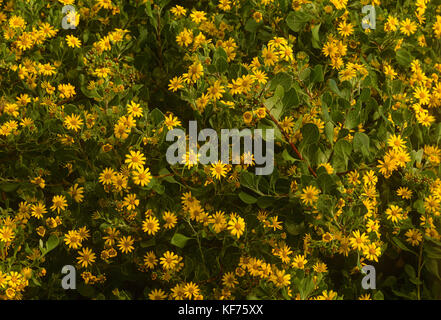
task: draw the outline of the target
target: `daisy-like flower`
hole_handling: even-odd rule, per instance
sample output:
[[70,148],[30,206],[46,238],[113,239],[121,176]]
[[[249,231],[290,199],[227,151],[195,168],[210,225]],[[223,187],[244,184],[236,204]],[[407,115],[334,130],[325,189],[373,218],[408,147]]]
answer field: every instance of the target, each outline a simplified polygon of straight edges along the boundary
[[200,291],[198,285],[192,282],[188,282],[184,287],[184,294],[186,298],[191,299],[192,297],[195,298],[199,295]]
[[127,110],[129,114],[130,115],[134,118],[138,117],[142,117],[143,114],[143,110],[141,106],[140,108],[140,104],[138,104],[133,101],[131,101],[127,106]]
[[72,114],[71,116],[66,116],[64,121],[64,125],[65,125],[67,129],[77,131],[80,129],[83,124],[83,120],[81,119],[79,115]]
[[172,114],[169,114],[171,115],[165,117],[164,124],[167,126],[168,130],[172,130],[174,127],[179,126],[181,125],[181,121],[177,117]]
[[171,229],[175,227],[177,222],[177,218],[175,214],[169,211],[167,211],[163,213],[162,219],[165,221],[164,228],[169,229]]
[[38,204],[32,205],[31,210],[31,215],[36,218],[39,219],[41,219],[42,218],[44,213],[47,213],[47,210],[44,204],[45,203],[39,202]]
[[79,253],[79,255],[81,256],[77,257],[78,262],[82,267],[86,267],[94,263],[96,258],[96,256],[92,251],[91,249],[87,248],[83,248]]
[[72,48],[76,48],[74,47],[80,48],[81,46],[81,41],[76,37],[72,35],[67,35],[66,38],[67,45]]
[[212,167],[210,168],[211,174],[213,177],[219,180],[222,178],[220,177],[225,177],[228,171],[227,166],[227,165],[222,163],[219,159],[218,162],[214,164],[211,164]]
[[66,235],[65,233],[64,240],[65,244],[71,249],[77,249],[82,246],[81,242],[81,238],[78,232],[74,230],[70,230]]
[[137,185],[145,186],[149,184],[152,178],[152,176],[149,170],[149,168],[145,167],[147,168],[141,168],[132,172],[133,178],[133,182]]
[[367,244],[363,250],[363,255],[369,260],[373,261],[378,262],[378,257],[380,256],[381,252],[381,248],[376,246],[376,244],[374,243],[369,243],[371,244]]
[[118,248],[124,253],[129,253],[133,251],[134,249],[133,242],[134,244],[134,239],[131,238],[131,236],[124,237],[124,235],[118,242]]
[[394,149],[395,150],[402,150],[405,146],[405,141],[402,140],[400,135],[397,135],[393,134],[388,140],[388,145]]
[[124,199],[123,204],[129,211],[134,210],[139,204],[139,199],[137,199],[136,194],[128,194]]
[[84,189],[83,187],[79,187],[78,184],[75,184],[69,188],[68,193],[74,200],[75,202],[79,203],[83,201],[84,195],[83,196]]
[[400,29],[401,33],[406,34],[404,35],[409,36],[417,31],[417,27],[416,23],[412,21],[408,18],[407,18],[401,22],[401,26]]
[[320,192],[321,191],[314,186],[308,186],[302,190],[301,198],[302,202],[306,205],[313,205],[318,199],[318,195]]
[[186,9],[184,7],[177,5],[169,10],[177,17],[185,16],[186,14]]
[[352,237],[349,239],[351,247],[355,250],[363,250],[368,242],[370,241],[365,233],[360,234],[360,231],[358,230],[352,232]]
[[175,92],[179,89],[183,88],[182,82],[183,84],[183,80],[182,76],[178,76],[180,77],[175,77],[171,79],[169,84],[168,89],[173,92]]
[[412,191],[410,190],[406,187],[400,187],[397,191],[397,195],[403,198],[404,199],[410,199],[412,196]]
[[392,222],[396,223],[403,219],[404,218],[402,214],[403,209],[395,205],[390,205],[390,206],[386,211],[387,219],[392,221]]
[[292,266],[296,268],[303,269],[308,261],[305,257],[304,255],[296,255],[293,259]]
[[160,263],[165,270],[167,270],[174,269],[179,262],[179,256],[172,252],[168,251],[166,251],[163,256],[163,257],[160,258]]
[[274,283],[276,287],[280,288],[288,286],[291,284],[291,276],[290,274],[286,274],[286,271],[284,270],[275,270],[277,271],[273,272],[270,278],[270,281]]
[[190,15],[190,19],[191,17],[192,21],[198,24],[203,21],[207,21],[206,14],[204,11],[193,10],[191,14]]
[[161,289],[155,289],[151,291],[148,296],[150,300],[163,300],[167,298],[167,296],[165,292]]
[[99,182],[103,184],[103,185],[107,185],[112,184],[113,178],[115,176],[115,172],[114,169],[110,168],[105,168],[99,177]]
[[244,233],[245,229],[245,222],[243,218],[241,217],[232,217],[228,222],[228,226],[227,228],[233,236],[235,236],[239,239],[242,234]]
[[405,234],[406,237],[408,238],[405,240],[413,246],[418,246],[419,244],[422,240],[422,233],[417,229],[409,229]]
[[154,252],[153,251],[148,251],[144,257],[144,265],[148,268],[152,269],[157,265],[158,261],[158,260]]
[[125,163],[129,163],[128,164],[129,169],[140,170],[138,169],[143,169],[143,167],[145,163],[146,158],[145,158],[144,154],[139,151],[135,151],[131,150],[129,154],[126,155]]
[[415,98],[419,100],[419,104],[424,105],[429,104],[431,95],[430,94],[427,88],[423,87],[418,87],[415,89],[414,96]]
[[341,23],[340,21],[338,28],[339,34],[344,37],[350,36],[353,32],[354,31],[353,26],[351,23],[346,23],[346,21],[342,21]]
[[148,217],[147,217],[145,221],[143,221],[142,226],[142,230],[148,234],[149,235],[155,235],[158,231],[160,228],[158,219],[152,215]]
[[15,236],[14,232],[12,228],[8,226],[3,226],[0,230],[0,241],[3,242],[9,242],[13,240]]
[[61,209],[63,212],[67,207],[67,203],[66,198],[62,195],[58,195],[53,197],[53,205],[49,208],[53,211],[57,211],[57,213],[59,213]]

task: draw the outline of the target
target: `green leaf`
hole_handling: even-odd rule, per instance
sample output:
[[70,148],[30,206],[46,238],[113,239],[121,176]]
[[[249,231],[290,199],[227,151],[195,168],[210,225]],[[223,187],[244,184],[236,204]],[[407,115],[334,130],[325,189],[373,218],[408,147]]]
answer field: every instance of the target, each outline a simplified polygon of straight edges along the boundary
[[4,183],[0,184],[0,190],[4,191],[5,192],[13,192],[17,190],[19,188],[20,184],[21,183]]
[[52,250],[56,247],[57,247],[59,243],[59,239],[58,237],[54,235],[50,235],[50,236],[46,242],[46,253]]
[[325,135],[330,143],[333,144],[334,134],[334,126],[332,122],[330,121],[328,121],[325,126]]
[[311,30],[312,36],[311,40],[312,42],[312,46],[317,49],[320,49],[320,44],[319,31],[321,24],[317,24],[319,25],[315,25]]
[[384,296],[382,292],[379,290],[373,295],[373,299],[376,300],[384,300]]
[[240,192],[239,195],[239,197],[244,203],[249,204],[253,204],[257,202],[257,199],[254,197],[244,192]]
[[288,15],[286,19],[286,22],[288,26],[292,31],[297,32],[301,31],[308,21],[310,20],[311,16],[304,12],[300,11],[291,11]]
[[324,80],[323,68],[322,65],[316,65],[314,68],[311,79],[311,82],[323,82]]
[[301,131],[303,138],[303,144],[307,145],[316,143],[318,142],[320,137],[319,135],[320,133],[318,127],[314,124],[310,123],[306,123],[301,129]]
[[364,133],[360,132],[356,132],[358,133],[355,133],[353,143],[355,152],[356,151],[361,151],[365,157],[368,157],[369,155],[370,140],[368,136]]
[[228,70],[228,63],[226,59],[222,57],[216,60],[216,68],[219,73],[223,73]]
[[292,157],[287,150],[288,149],[284,149],[284,151],[282,153],[282,158],[287,161],[291,162],[295,162],[298,161],[298,160]]
[[257,30],[260,24],[261,23],[257,23],[253,18],[249,18],[245,25],[245,30],[252,33],[256,33]]
[[339,140],[338,140],[334,147],[335,154],[342,157],[347,165],[349,157],[352,151],[352,145],[349,141],[341,139]]
[[400,49],[396,51],[396,59],[399,64],[404,67],[408,67],[412,61],[413,59],[412,55],[406,50],[404,49]]
[[164,121],[165,120],[165,116],[157,107],[150,112],[150,116],[152,119],[155,125],[157,125]]
[[297,91],[294,87],[293,87],[289,89],[285,94],[282,101],[284,106],[288,108],[288,109],[294,106],[296,107],[298,106],[300,101],[298,96]]
[[333,79],[329,79],[328,82],[329,88],[330,86],[331,91],[338,95],[339,97],[343,98],[344,96],[338,87],[336,81]]
[[392,240],[395,244],[396,245],[401,249],[405,251],[410,252],[416,255],[417,255],[417,253],[413,251],[408,248],[407,247],[399,238],[395,237],[393,237]]
[[184,248],[186,244],[191,238],[179,233],[175,233],[170,241],[171,244],[176,246],[180,248]]

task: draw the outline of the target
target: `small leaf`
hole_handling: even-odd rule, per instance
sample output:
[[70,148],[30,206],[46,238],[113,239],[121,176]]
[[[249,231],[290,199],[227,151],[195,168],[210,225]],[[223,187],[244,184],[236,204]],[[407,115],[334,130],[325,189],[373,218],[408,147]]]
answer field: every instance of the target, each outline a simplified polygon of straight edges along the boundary
[[176,246],[180,248],[184,248],[188,240],[193,239],[191,238],[186,236],[179,233],[175,233],[170,242],[171,244]]
[[257,199],[254,197],[244,192],[240,192],[239,195],[239,197],[244,203],[249,204],[253,204],[257,202]]

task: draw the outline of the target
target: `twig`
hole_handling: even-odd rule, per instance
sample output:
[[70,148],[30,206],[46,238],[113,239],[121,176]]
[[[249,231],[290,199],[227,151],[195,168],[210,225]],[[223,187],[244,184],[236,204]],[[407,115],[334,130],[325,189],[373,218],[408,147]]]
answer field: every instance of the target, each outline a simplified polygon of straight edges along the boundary
[[[266,112],[274,123],[275,123],[283,135],[285,139],[290,145],[292,149],[296,154],[301,161],[305,161],[305,160],[295,145],[290,139],[288,134],[286,132],[282,127],[279,122],[270,112],[262,103],[262,107],[265,108]],[[308,168],[312,175],[316,178],[317,178],[317,175],[308,163]]]

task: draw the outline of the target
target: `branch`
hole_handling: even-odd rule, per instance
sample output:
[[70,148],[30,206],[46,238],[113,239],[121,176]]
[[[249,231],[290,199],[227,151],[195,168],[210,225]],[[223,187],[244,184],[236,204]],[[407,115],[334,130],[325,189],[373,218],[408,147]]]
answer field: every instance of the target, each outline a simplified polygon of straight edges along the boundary
[[[285,139],[290,145],[293,150],[301,161],[305,161],[305,160],[297,148],[294,144],[290,139],[288,134],[287,133],[282,127],[279,122],[270,112],[262,103],[262,107],[264,108],[271,119],[277,126],[283,135]],[[308,168],[311,174],[316,178],[317,178],[317,175],[308,163]]]

